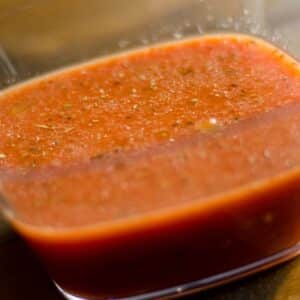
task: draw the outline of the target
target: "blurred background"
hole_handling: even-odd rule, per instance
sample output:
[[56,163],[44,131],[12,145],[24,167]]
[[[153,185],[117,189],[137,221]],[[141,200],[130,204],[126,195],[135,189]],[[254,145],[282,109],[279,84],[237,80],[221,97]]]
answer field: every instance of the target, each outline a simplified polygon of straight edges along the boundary
[[235,31],[249,33],[265,37],[283,47],[287,47],[295,55],[300,52],[300,40],[297,34],[297,29],[300,25],[300,1],[296,0],[149,0],[54,0],[50,1],[28,0],[0,0],[0,87],[4,87],[13,83],[62,66],[101,55],[107,54],[137,46],[141,46],[191,35],[219,31]]

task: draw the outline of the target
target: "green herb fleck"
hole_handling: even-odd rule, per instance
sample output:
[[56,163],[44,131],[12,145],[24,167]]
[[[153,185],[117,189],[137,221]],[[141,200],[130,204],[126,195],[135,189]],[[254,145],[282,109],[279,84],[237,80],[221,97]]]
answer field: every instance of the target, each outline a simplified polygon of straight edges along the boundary
[[165,138],[169,136],[169,132],[165,130],[162,130],[157,133],[158,137],[163,138]]
[[199,100],[198,98],[193,98],[193,100],[192,98],[190,102],[195,105],[196,104],[200,101]]
[[100,153],[96,155],[91,157],[91,160],[99,160],[103,158],[104,158],[105,155],[102,153]]
[[180,70],[178,70],[181,75],[185,76],[194,72],[194,69],[190,66],[186,67],[182,67],[178,69]]
[[65,103],[64,105],[64,109],[68,109],[72,108],[72,104],[70,103]]
[[188,126],[190,126],[194,125],[194,122],[193,121],[187,121],[184,123]]

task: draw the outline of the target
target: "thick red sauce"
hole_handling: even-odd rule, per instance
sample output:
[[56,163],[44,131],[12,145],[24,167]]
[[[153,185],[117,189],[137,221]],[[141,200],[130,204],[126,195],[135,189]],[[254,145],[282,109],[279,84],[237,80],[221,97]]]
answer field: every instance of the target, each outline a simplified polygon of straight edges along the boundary
[[269,110],[277,106],[299,100],[300,89],[299,78],[299,67],[279,50],[254,39],[240,36],[220,36],[199,39],[156,47],[126,54],[119,57],[109,58],[51,75],[43,79],[26,84],[5,93],[1,96],[0,109],[0,150],[6,157],[0,160],[1,167],[32,167],[51,164],[61,164],[98,157],[108,152],[131,149],[135,149],[176,138],[180,136],[209,130],[213,127],[231,124]]
[[298,63],[274,47],[254,38],[231,35],[221,35],[190,40],[141,50],[65,70],[7,91],[0,96],[0,166],[3,173],[3,190],[15,212],[12,222],[42,257],[55,281],[70,293],[92,299],[100,299],[131,296],[170,287],[227,271],[269,256],[294,245],[300,240],[298,214],[300,207],[300,71]]

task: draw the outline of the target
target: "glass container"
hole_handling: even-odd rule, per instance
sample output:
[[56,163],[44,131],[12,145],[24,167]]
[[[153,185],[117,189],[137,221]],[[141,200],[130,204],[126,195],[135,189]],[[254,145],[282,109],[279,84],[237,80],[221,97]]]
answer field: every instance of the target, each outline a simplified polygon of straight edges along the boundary
[[[199,204],[199,210],[210,205],[210,214],[196,215],[191,214],[189,221],[179,223],[166,222],[163,227],[156,227],[163,215],[153,212],[146,222],[139,214],[128,220],[126,226],[119,220],[110,228],[108,224],[96,225],[92,223],[83,228],[76,228],[76,239],[73,228],[53,234],[53,228],[45,228],[45,235],[37,241],[32,239],[33,233],[39,236],[39,230],[26,219],[27,228],[19,226],[23,221],[12,199],[19,193],[11,191],[11,184],[20,191],[32,183],[39,189],[53,184],[58,177],[63,179],[62,189],[55,190],[53,195],[58,196],[67,187],[76,183],[76,174],[85,174],[92,177],[106,167],[97,162],[63,169],[35,170],[25,176],[12,170],[0,173],[1,189],[0,206],[6,219],[24,238],[41,259],[57,287],[67,299],[90,300],[119,299],[157,299],[181,297],[255,273],[287,260],[300,253],[300,225],[298,220],[299,202],[300,163],[296,158],[290,166],[283,166],[273,175],[278,182],[277,189],[268,194],[257,186],[257,195],[250,201],[235,201],[239,193],[232,195],[232,203],[228,208],[217,205],[225,199],[221,197],[210,197],[206,203]],[[2,90],[52,71],[100,57],[166,42],[201,36],[213,33],[241,33],[263,38],[287,52],[297,60],[300,56],[300,43],[298,37],[298,30],[300,19],[300,3],[296,0],[147,0],[92,0],[12,1],[0,2],[0,86]],[[275,124],[281,123],[288,136],[300,131],[300,108],[297,104],[282,109],[259,121],[246,124],[243,132],[250,128],[258,135],[268,129],[275,131]],[[203,141],[198,136],[192,143],[187,141],[177,142],[171,147],[153,151],[163,151],[171,158],[179,151],[193,152]],[[300,145],[299,134],[291,143],[291,148],[282,153],[291,159]],[[134,230],[136,224],[146,224],[152,220],[156,221],[144,231]],[[189,211],[189,206],[177,212],[172,206],[169,211],[182,217]],[[275,141],[269,141],[265,132],[265,140],[261,142],[262,147],[276,146]],[[149,154],[140,157],[139,164],[149,163]],[[5,234],[8,225],[0,225],[0,240]],[[107,172],[108,185],[115,180],[115,175]],[[153,169],[157,176],[162,176],[159,169]],[[296,125],[292,128],[288,128],[288,121]],[[128,236],[127,228],[134,228]],[[113,234],[105,236],[106,229]],[[242,188],[250,189],[255,187],[247,186]],[[128,158],[119,158],[126,162]],[[236,132],[233,127],[231,134]]]

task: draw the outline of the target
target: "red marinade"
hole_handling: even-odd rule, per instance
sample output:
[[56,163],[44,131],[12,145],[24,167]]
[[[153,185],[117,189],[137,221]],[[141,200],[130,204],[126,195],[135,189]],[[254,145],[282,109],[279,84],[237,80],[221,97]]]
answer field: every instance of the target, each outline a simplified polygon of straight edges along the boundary
[[93,299],[131,296],[163,289],[225,272],[269,256],[294,245],[300,240],[300,227],[298,223],[300,180],[300,76],[298,63],[276,48],[254,38],[236,35],[220,35],[163,45],[97,61],[53,74],[2,93],[0,105],[0,165],[3,173],[8,173],[3,180],[3,190],[16,214],[12,220],[17,229],[39,253],[57,284],[71,294]]

